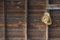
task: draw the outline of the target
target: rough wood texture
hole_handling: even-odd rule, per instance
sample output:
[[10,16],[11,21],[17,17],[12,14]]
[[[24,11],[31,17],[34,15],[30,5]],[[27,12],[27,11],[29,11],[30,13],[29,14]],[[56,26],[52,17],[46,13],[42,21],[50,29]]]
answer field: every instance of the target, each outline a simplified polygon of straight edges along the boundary
[[27,35],[26,34],[26,16],[25,18],[26,14],[25,11],[26,13],[25,3],[26,5],[26,0],[20,0],[16,1],[18,0],[14,1],[16,0],[12,1],[14,0],[10,0],[8,1],[7,2],[7,39],[10,40],[25,40]]
[[46,37],[46,35],[45,35],[46,33],[46,25],[45,24],[41,22],[41,17],[43,14],[45,10],[46,4],[46,0],[29,0],[29,20],[28,33],[28,39],[31,40],[46,40],[45,36]]
[[0,0],[0,40],[5,40],[5,30],[4,32],[5,28],[4,19],[4,1],[2,0]]
[[[27,7],[26,0],[7,0],[7,15],[6,13],[7,17],[7,40],[46,40],[46,35],[47,37],[46,31],[48,31],[49,31],[49,40],[60,40],[60,10],[49,10],[49,11],[51,14],[51,16],[53,23],[50,27],[49,25],[49,30],[46,30],[46,25],[45,24],[41,22],[41,18],[44,12],[45,12],[46,6],[46,0],[29,0],[29,4],[28,7],[29,5],[28,10],[29,12],[27,16]],[[4,40],[5,35],[4,37],[4,31],[5,27],[4,20],[5,19],[4,16],[4,2],[1,0],[0,1],[0,40]],[[60,0],[50,0],[50,4],[60,4]],[[27,18],[28,15],[28,20]],[[28,27],[27,25],[28,23]],[[28,21],[28,22],[27,23],[27,21]],[[48,32],[47,32],[47,33],[48,33]]]
[[60,10],[52,10],[50,11],[53,23],[49,28],[49,39],[52,40],[57,40],[55,39],[60,40],[59,37],[60,39],[60,17],[59,19],[60,15]]
[[[45,35],[46,33],[45,33],[46,28],[45,28],[45,24],[41,22],[40,18],[41,19],[41,17],[43,15],[44,11],[45,11],[46,3],[45,0],[42,0],[42,1],[41,0],[29,0],[29,13],[28,12],[29,20],[28,21],[29,21],[29,24],[28,25],[30,25],[28,26],[28,33],[26,34],[25,33],[27,30],[26,31],[24,30],[26,28],[26,25],[27,23],[26,22],[27,22],[27,20],[25,20],[26,19],[25,16],[27,16],[25,12],[26,12],[26,8],[25,8],[27,5],[25,5],[26,0],[18,0],[17,2],[16,0],[8,0],[8,2],[7,2],[7,35],[8,37],[7,38],[8,38],[8,40],[25,40],[26,37],[28,37],[26,40],[28,39],[31,39],[31,40],[45,40],[45,37],[46,35]],[[16,30],[14,31],[14,30]],[[37,33],[39,33],[37,34]],[[27,34],[29,34],[27,35]],[[35,33],[35,34],[34,34]]]
[[50,4],[60,4],[60,0],[49,0],[50,2]]

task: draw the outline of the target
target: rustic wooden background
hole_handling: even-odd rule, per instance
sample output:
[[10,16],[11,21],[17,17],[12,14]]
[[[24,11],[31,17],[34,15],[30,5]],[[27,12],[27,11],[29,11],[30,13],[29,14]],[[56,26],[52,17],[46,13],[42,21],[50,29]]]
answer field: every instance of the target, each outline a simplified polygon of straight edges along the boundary
[[[46,0],[28,0],[28,2],[27,4],[27,0],[8,0],[4,2],[4,0],[0,0],[0,40],[46,40],[46,25],[45,24],[41,22],[41,17],[46,9]],[[53,24],[49,26],[49,31],[48,29],[49,32],[48,37],[49,35],[49,40],[60,40],[60,10],[49,10],[49,12],[50,12],[53,23]],[[49,0],[49,4],[60,4],[60,0]]]

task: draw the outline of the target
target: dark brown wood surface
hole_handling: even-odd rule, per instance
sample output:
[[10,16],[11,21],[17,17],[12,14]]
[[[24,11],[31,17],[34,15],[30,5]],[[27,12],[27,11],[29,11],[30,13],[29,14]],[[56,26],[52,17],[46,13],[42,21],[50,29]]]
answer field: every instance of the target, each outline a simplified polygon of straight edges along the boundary
[[[46,40],[46,26],[42,21],[41,23],[41,18],[43,15],[46,9],[46,0],[29,0],[29,2],[28,7],[29,5],[28,10],[25,9],[27,9],[26,6],[27,8],[26,4],[26,0],[7,0],[7,7],[6,11],[8,12],[6,14],[7,18],[6,16],[7,24],[6,22],[7,25],[6,30],[7,30],[6,34],[7,38],[6,40]],[[52,20],[53,24],[49,26],[49,27],[48,34],[49,32],[48,36],[49,38],[47,39],[52,40],[60,40],[60,10],[49,10],[49,12],[51,15]],[[4,1],[0,1],[0,38],[1,40],[5,40],[5,34],[4,36],[5,32],[5,26],[4,21],[5,23],[4,19],[5,19],[4,13],[5,15],[4,10],[5,12],[4,7]],[[60,0],[50,0],[49,3],[52,4],[60,4]],[[27,14],[27,10],[28,11],[28,15]],[[25,17],[28,16],[28,17],[29,18]],[[27,21],[28,21],[28,22],[27,23]],[[28,25],[28,26],[27,27],[27,25]],[[26,31],[26,29],[27,29],[27,30]],[[26,33],[27,33],[27,34],[26,35]]]
[[49,0],[50,2],[50,4],[60,4],[60,0]]
[[4,1],[2,0],[0,0],[0,40],[5,40],[5,29],[4,18]]
[[60,10],[52,10],[50,11],[53,23],[49,28],[49,39],[52,40],[57,40],[55,39],[60,40]]
[[46,6],[46,0],[29,0],[29,20],[28,33],[28,39],[31,40],[46,40],[46,28],[45,24],[41,22],[41,17],[43,14],[45,10]]
[[14,1],[10,0],[12,1],[7,1],[7,32],[8,40],[25,40],[25,30],[26,26],[25,28],[26,22],[26,21],[25,18],[26,20],[25,15],[26,17],[25,10],[26,10],[25,7],[25,0]]

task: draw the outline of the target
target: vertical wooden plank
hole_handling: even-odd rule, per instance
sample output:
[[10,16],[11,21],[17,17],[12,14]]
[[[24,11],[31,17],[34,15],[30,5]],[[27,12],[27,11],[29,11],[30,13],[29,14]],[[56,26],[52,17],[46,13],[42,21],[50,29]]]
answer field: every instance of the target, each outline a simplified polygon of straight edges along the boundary
[[4,22],[5,26],[5,39],[3,40],[7,40],[7,0],[4,0],[4,20],[5,24]]
[[28,33],[28,40],[46,40],[46,25],[45,24],[41,22],[41,17],[45,11],[46,7],[46,0],[29,0],[29,20]]
[[27,25],[28,21],[27,23],[28,19],[27,21],[28,15],[28,0],[25,0],[25,21],[26,19],[25,23],[26,21],[25,25],[26,23],[25,28],[25,40],[29,39],[26,37],[28,37],[27,32]]
[[4,0],[0,0],[0,40],[5,40],[5,30],[4,19]]
[[48,25],[46,25],[46,40],[48,40]]
[[[49,28],[47,24],[46,26],[46,40],[48,40],[48,28]],[[49,4],[49,0],[46,0],[46,12],[50,11],[47,9]]]
[[27,3],[26,2],[28,1],[24,0],[7,0],[7,34],[8,38],[6,39],[11,40],[27,40],[27,9],[26,6],[27,8]]
[[50,10],[51,15],[53,24],[49,27],[49,40],[60,40],[60,10],[56,9],[58,10]]

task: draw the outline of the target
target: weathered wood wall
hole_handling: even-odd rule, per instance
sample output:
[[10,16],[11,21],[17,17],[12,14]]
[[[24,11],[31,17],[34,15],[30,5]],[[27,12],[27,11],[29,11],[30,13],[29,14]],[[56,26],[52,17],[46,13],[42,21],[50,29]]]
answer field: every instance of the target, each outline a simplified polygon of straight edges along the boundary
[[[49,27],[49,40],[60,40],[60,9],[58,10],[59,9],[55,10],[50,10],[52,20],[53,24]],[[60,6],[60,0],[50,0],[50,2],[49,3],[54,5],[55,4],[59,6]]]
[[60,10],[52,10],[50,11],[53,23],[49,28],[49,40],[60,40]]
[[28,38],[31,40],[46,40],[46,34],[45,36],[46,32],[46,28],[45,24],[41,22],[41,17],[43,14],[45,10],[46,6],[46,0],[29,0],[29,14],[28,12],[29,16],[29,20],[28,33]]
[[7,3],[7,32],[8,40],[25,40],[25,35],[26,31],[25,33],[26,23],[26,11],[25,13],[26,9],[25,8],[26,0],[15,0],[11,1],[13,0],[8,0]]
[[[46,0],[28,0],[29,4],[28,2],[28,4],[27,3],[27,0],[8,0],[4,2],[3,0],[1,1],[0,2],[0,40],[6,40],[4,39],[9,40],[46,40],[46,25],[45,24],[41,22],[41,17],[45,11],[46,9]],[[60,40],[60,17],[59,19],[60,15],[60,10],[49,10],[49,12],[50,12],[53,23],[50,27],[49,25],[49,34],[48,37],[49,35],[49,40]],[[60,4],[60,0],[49,0],[49,4]],[[28,8],[27,7],[27,6],[28,5]]]
[[0,0],[0,40],[4,40],[5,38],[5,29],[4,18],[4,1],[2,0]]

